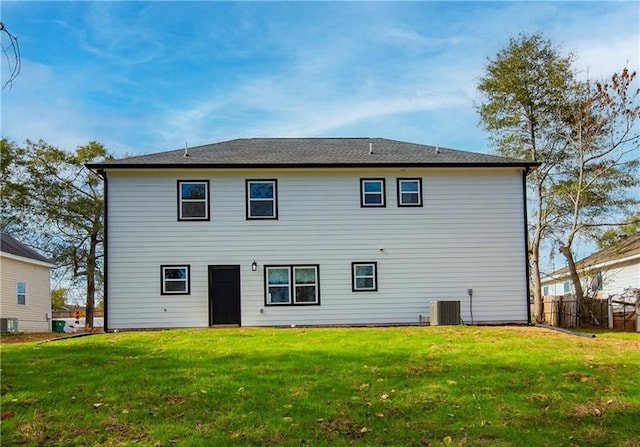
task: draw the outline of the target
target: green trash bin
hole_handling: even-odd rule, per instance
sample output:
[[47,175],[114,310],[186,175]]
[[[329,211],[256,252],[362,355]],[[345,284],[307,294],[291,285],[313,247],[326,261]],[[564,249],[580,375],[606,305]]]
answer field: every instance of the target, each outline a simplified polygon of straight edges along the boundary
[[52,320],[52,331],[55,333],[64,333],[65,321],[63,320]]

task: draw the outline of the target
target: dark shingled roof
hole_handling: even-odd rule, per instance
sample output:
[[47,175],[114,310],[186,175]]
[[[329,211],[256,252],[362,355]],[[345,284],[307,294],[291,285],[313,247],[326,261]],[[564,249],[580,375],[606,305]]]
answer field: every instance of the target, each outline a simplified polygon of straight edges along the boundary
[[52,261],[37,252],[23,243],[9,235],[4,233],[0,233],[0,251],[10,254],[43,262],[52,264]]
[[233,168],[277,167],[289,168],[302,167],[352,167],[417,166],[421,167],[440,166],[463,167],[475,166],[482,167],[516,167],[533,168],[539,165],[535,162],[456,150],[379,138],[251,138],[233,140],[188,148],[185,155],[185,149],[176,150],[89,164],[90,169],[129,168],[182,168],[186,167]]

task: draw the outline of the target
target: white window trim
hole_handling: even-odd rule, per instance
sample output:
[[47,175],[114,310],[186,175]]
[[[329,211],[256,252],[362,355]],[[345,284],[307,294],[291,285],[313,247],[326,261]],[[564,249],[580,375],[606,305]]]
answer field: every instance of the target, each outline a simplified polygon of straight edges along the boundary
[[[277,179],[250,179],[246,181],[246,218],[249,220],[272,219],[278,219],[277,198]],[[271,183],[273,187],[273,198],[251,198],[251,185],[258,183]],[[251,214],[251,202],[273,202],[273,211],[272,215],[266,216],[255,216]]]
[[[352,262],[352,292],[373,292],[378,290],[378,279],[377,262],[368,262],[365,261],[361,262]],[[357,278],[373,278],[373,287],[362,288],[357,286]],[[373,266],[373,275],[357,275],[357,268],[363,266]]]
[[[181,264],[179,265],[161,265],[161,295],[190,295],[190,265]],[[186,277],[183,279],[177,279],[165,278],[165,269],[186,269]],[[167,282],[185,282],[185,290],[173,291],[167,290],[166,285]]]
[[[290,266],[286,266],[265,266],[265,279],[266,287],[265,304],[269,306],[275,306],[292,305],[292,274]],[[271,287],[284,287],[284,284],[275,284],[271,285],[269,282],[269,270],[283,270],[287,269],[288,281],[286,285],[289,291],[288,294],[288,302],[271,302],[271,295],[270,291]]]
[[[27,283],[23,281],[18,281],[16,284],[16,301],[17,305],[24,306],[22,305],[26,306],[27,304]],[[19,287],[20,283],[24,285],[24,293],[20,293],[19,291]],[[24,299],[24,303],[20,303],[20,297],[21,295]]]
[[[319,301],[319,291],[318,266],[314,265],[297,265],[292,267],[292,275],[293,286],[292,291],[294,302],[294,304],[308,305],[313,304],[317,304]],[[301,283],[299,284],[295,282],[295,271],[298,269],[313,269],[315,272],[315,283]],[[315,289],[315,300],[310,302],[308,301],[298,301],[297,297],[296,288],[297,286],[306,287],[313,286]]]
[[[386,207],[386,190],[385,179],[381,178],[360,178],[361,202],[361,207]],[[380,183],[381,188],[381,192],[365,192],[365,183],[373,183]],[[366,196],[381,196],[381,202],[379,203],[370,204],[366,203]]]
[[[399,178],[397,182],[398,192],[398,206],[403,207],[423,207],[422,186],[422,178]],[[417,193],[418,197],[418,203],[403,203],[403,194],[416,194]],[[413,183],[417,184],[417,192],[412,191],[403,191],[402,187],[404,183]]]
[[[209,199],[209,180],[178,180],[178,221],[206,221],[210,220]],[[205,186],[205,195],[204,199],[184,199],[182,196],[182,184],[201,184]],[[204,203],[205,207],[205,216],[183,216],[183,210],[182,203]]]
[[[320,269],[318,264],[298,264],[292,265],[265,265],[264,269],[265,299],[264,297],[265,306],[309,306],[320,305]],[[289,301],[281,303],[279,302],[271,302],[269,278],[269,271],[272,269],[287,269],[288,273],[288,281],[287,285],[289,290]],[[295,270],[299,268],[313,268],[315,272],[315,283],[295,283]],[[315,286],[315,301],[311,302],[297,300],[296,291],[296,286]],[[279,285],[274,284],[273,287],[283,287],[284,283]]]

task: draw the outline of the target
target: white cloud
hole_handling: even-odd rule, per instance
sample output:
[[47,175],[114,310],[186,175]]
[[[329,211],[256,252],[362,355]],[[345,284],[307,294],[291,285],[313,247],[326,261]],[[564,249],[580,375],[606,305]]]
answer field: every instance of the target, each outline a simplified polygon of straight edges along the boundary
[[596,38],[580,40],[568,43],[567,46],[574,48],[577,56],[576,65],[583,75],[595,79],[608,78],[615,72],[619,72],[624,66],[637,71],[639,68],[640,47],[639,32],[618,35],[613,42]]

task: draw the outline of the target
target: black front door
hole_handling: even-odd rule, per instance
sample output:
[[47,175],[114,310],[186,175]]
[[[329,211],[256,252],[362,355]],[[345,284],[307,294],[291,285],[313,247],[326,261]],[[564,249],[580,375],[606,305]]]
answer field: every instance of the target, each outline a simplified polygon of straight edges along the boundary
[[209,266],[209,325],[230,324],[235,324],[240,325],[240,266]]

